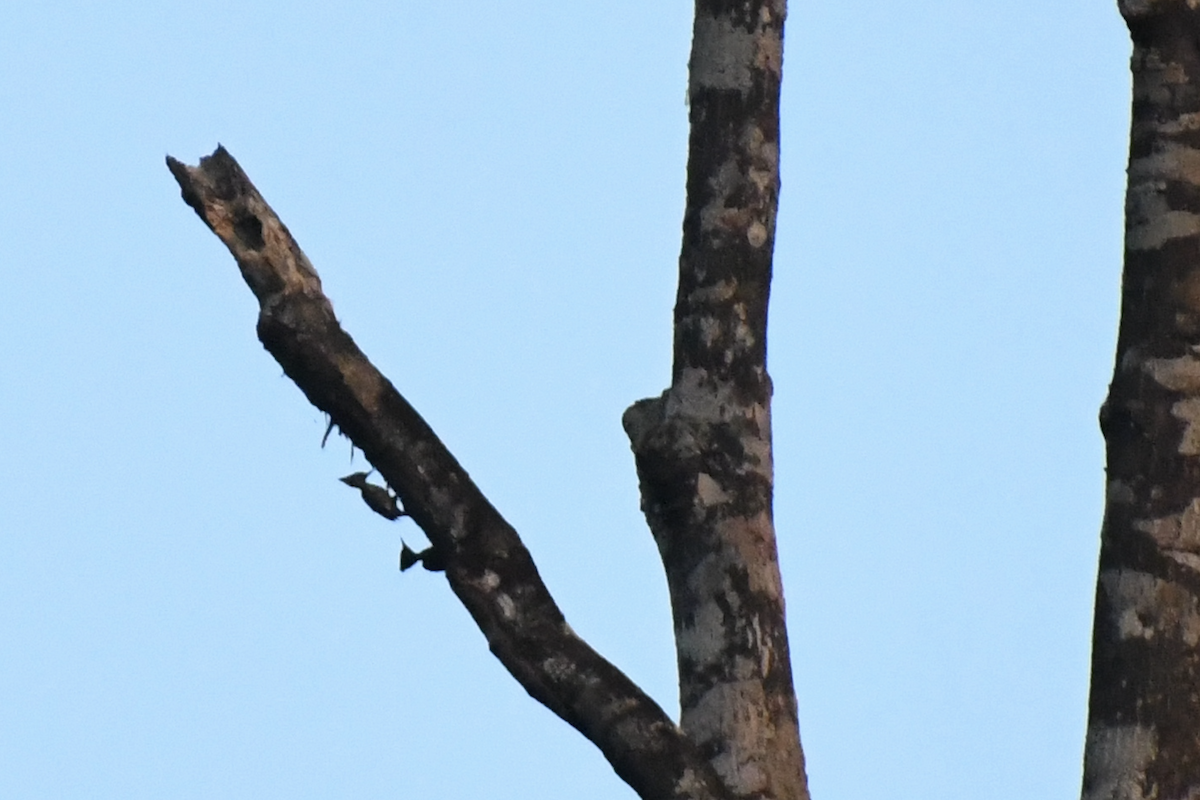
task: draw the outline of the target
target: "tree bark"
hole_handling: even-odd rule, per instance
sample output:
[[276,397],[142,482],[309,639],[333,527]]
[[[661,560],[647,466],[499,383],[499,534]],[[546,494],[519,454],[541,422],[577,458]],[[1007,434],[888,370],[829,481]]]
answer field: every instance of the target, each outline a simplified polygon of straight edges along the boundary
[[1113,381],[1099,417],[1107,448],[1107,492],[1096,595],[1091,687],[1082,797],[1086,800],[1171,800],[1200,797],[1200,331],[1200,15],[1193,0],[1122,0],[1119,5],[1132,37],[1133,104],[1126,204],[1125,257],[1120,325]]
[[808,798],[797,717],[772,514],[773,469],[770,418],[771,383],[766,368],[767,313],[779,187],[779,106],[785,3],[781,0],[737,3],[697,0],[690,69],[690,132],[686,205],[676,304],[672,384],[660,397],[639,401],[626,411],[623,421],[635,454],[644,511],[663,560],[672,604],[680,686],[681,728],[699,746],[738,798]]
[[[341,329],[312,265],[232,157],[221,147],[194,168],[167,158],[185,200],[229,249],[260,304],[258,337],[304,394],[363,452],[432,543],[431,555],[501,661],[527,692],[595,742],[620,776],[645,800],[807,800],[772,515],[771,385],[766,368],[767,313],[779,187],[779,97],[785,0],[697,0],[689,83],[691,130],[671,387],[660,397],[636,402],[622,418],[633,446],[646,516],[663,558],[672,602],[680,680],[681,720],[678,726],[647,695],[573,633],[547,590],[522,542],[423,420]],[[389,494],[375,504],[393,513]]]
[[193,169],[169,157],[167,163],[189,205],[229,249],[261,306],[257,327],[260,340],[314,406],[328,414],[385,479],[437,551],[450,586],[486,636],[492,652],[531,695],[585,735],[602,751],[617,773],[645,800],[722,800],[731,796],[711,765],[661,708],[615,667],[574,634],[548,592],[517,533],[490,504],[422,418],[370,362],[338,323],[315,270],[287,230],[227,151],[220,147]]

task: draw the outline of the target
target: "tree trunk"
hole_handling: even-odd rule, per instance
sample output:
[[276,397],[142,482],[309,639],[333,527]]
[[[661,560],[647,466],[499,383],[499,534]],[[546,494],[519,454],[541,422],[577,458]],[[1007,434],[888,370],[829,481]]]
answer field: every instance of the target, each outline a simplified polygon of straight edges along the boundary
[[673,610],[683,732],[699,745],[737,797],[807,798],[772,513],[773,471],[770,416],[771,384],[766,368],[767,314],[779,186],[779,103],[785,2],[728,3],[698,0],[694,27],[689,93],[691,127],[687,195],[676,307],[672,386],[659,397],[640,401],[627,410],[623,420],[635,453],[645,513],[665,567]]
[[1121,317],[1113,381],[1099,417],[1107,448],[1107,489],[1096,598],[1091,687],[1082,797],[1086,800],[1178,800],[1200,797],[1200,331],[1200,15],[1193,0],[1122,0],[1119,5],[1133,39],[1133,96]]

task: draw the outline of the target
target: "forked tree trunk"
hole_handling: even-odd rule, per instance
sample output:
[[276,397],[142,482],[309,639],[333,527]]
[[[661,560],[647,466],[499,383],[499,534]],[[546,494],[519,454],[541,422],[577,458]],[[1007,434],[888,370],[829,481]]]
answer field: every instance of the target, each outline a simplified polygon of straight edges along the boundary
[[675,619],[682,711],[679,725],[614,666],[574,634],[554,602],[517,533],[487,500],[430,428],[339,325],[313,266],[233,158],[222,147],[194,168],[167,158],[185,200],[228,247],[260,305],[258,337],[311,402],[360,449],[396,495],[353,479],[375,511],[394,518],[397,501],[427,535],[433,547],[423,560],[443,567],[449,584],[484,633],[494,654],[527,691],[595,743],[620,776],[645,800],[806,800],[807,792],[797,722],[772,518],[771,389],[766,370],[766,320],[779,181],[779,103],[785,0],[734,3],[698,0],[690,72],[691,137],[679,291],[675,315],[675,361],[671,388],[659,398],[634,403],[623,419],[633,444],[645,511],[667,572]]
[[1200,17],[1195,0],[1122,0],[1119,5],[1132,37],[1133,104],[1126,209],[1125,256],[1120,327],[1113,380],[1100,419],[1107,447],[1107,492],[1096,597],[1091,687],[1082,797],[1086,800],[1189,800],[1200,797]]

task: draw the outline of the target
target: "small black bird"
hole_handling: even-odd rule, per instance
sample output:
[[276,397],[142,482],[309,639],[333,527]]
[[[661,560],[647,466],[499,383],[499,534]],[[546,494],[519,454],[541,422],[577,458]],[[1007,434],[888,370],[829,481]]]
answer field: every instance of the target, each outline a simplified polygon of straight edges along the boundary
[[366,478],[371,473],[363,472],[359,472],[340,478],[341,482],[360,490],[362,498],[367,505],[378,514],[389,520],[395,520],[408,515],[397,505],[397,498],[390,493],[386,487],[367,482]]
[[413,550],[402,540],[402,548],[399,561],[400,570],[404,572],[419,562],[427,571],[444,571],[445,567],[444,561],[434,547],[427,548],[419,553]]

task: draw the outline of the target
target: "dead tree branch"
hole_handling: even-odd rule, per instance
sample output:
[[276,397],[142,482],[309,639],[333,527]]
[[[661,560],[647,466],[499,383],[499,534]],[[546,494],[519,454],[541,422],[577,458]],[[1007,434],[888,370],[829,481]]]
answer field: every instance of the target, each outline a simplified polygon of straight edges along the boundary
[[676,798],[716,800],[731,796],[710,763],[652,699],[572,632],[541,579],[531,557],[515,531],[492,506],[422,418],[370,362],[340,325],[309,260],[230,154],[221,147],[192,168],[168,156],[166,163],[181,187],[183,198],[229,249],[261,307],[256,331],[262,343],[314,406],[328,414],[384,478],[438,552],[450,586],[486,636],[491,650],[529,694],[588,737],[602,752],[617,773],[645,800]]

